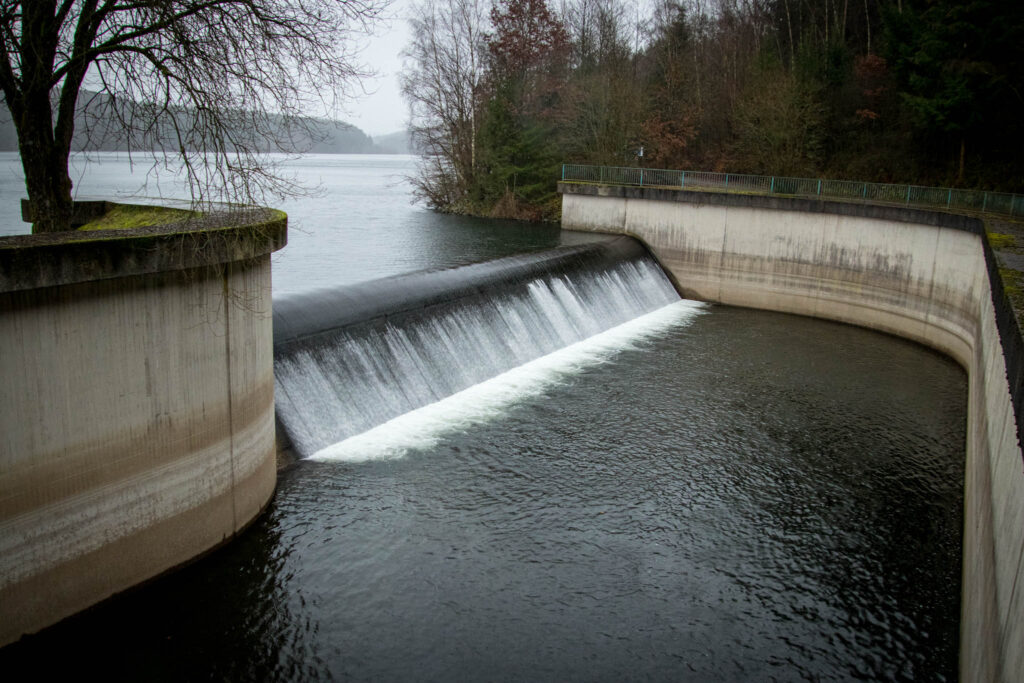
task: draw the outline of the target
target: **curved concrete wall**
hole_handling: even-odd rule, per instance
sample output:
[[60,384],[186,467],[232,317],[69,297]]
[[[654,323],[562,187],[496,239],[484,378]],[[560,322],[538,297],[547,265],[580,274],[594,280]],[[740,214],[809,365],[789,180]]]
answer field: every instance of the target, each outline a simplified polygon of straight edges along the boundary
[[65,234],[65,243],[31,236],[0,241],[0,525],[0,644],[7,643],[211,550],[248,524],[269,501],[276,483],[274,426],[270,252],[285,244],[285,218],[279,213],[260,223],[219,229],[182,231],[182,227],[109,235],[69,244],[83,235]]
[[[967,460],[965,474],[964,564],[961,633],[961,679],[967,681],[1024,681],[1024,467],[1007,368],[989,277],[992,264],[979,220],[914,210],[790,199],[563,184],[563,228],[634,235],[645,242],[675,280],[684,297],[839,320],[903,336],[941,350],[959,361],[969,373]],[[1013,315],[1000,306],[1000,315]]]

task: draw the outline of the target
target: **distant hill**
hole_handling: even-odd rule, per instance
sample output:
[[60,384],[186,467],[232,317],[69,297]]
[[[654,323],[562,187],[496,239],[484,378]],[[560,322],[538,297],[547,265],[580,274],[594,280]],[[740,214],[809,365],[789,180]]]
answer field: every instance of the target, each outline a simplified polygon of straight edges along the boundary
[[[373,139],[351,124],[334,120],[308,118],[301,121],[317,131],[312,137],[300,131],[292,134],[285,149],[281,149],[270,140],[256,140],[255,149],[264,152],[286,151],[291,152],[337,154],[361,154],[404,153],[392,151],[394,147],[390,145],[386,149],[375,144]],[[76,151],[126,151],[128,147],[125,137],[114,121],[104,117],[103,112],[107,101],[107,95],[83,92],[80,102],[86,103],[78,112],[72,149]],[[15,127],[6,106],[0,106],[0,151],[18,151]],[[280,128],[283,129],[283,119],[278,119]],[[384,138],[403,135],[397,133]]]
[[411,154],[411,144],[409,132],[404,130],[384,135],[374,136],[373,141],[376,146],[380,149],[382,153],[391,154]]
[[[313,140],[307,137],[297,138],[293,136],[294,151],[309,153],[336,154],[373,154],[386,153],[375,144],[373,139],[368,136],[361,130],[350,124],[341,121],[318,119],[307,119],[319,133]],[[276,149],[264,149],[260,151],[276,151]]]

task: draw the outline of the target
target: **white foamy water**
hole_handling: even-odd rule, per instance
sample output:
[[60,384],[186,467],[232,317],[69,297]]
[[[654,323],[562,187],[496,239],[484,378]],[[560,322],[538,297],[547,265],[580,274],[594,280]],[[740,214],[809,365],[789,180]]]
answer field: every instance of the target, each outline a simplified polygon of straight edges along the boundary
[[607,361],[619,352],[634,348],[639,344],[670,329],[687,325],[706,307],[701,302],[681,300],[529,362],[448,397],[392,419],[376,427],[319,450],[310,457],[314,460],[354,462],[401,457],[411,450],[434,447],[447,433],[464,430],[503,415],[508,406],[526,398],[542,393],[545,389],[586,368]]
[[275,355],[276,410],[299,454],[305,457],[511,370],[679,300],[677,293],[653,259],[645,258],[615,263],[611,268],[548,274],[521,284],[510,283],[493,296],[471,297],[395,320],[344,328],[324,338]]

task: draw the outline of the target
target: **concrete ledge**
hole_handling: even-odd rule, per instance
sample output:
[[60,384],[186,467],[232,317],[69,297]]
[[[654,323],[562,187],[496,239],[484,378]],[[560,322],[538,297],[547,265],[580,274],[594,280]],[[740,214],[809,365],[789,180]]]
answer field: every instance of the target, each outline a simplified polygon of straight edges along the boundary
[[591,196],[676,202],[701,206],[748,208],[807,212],[923,224],[964,230],[977,234],[984,234],[983,226],[978,219],[960,214],[886,205],[880,205],[858,202],[845,202],[782,196],[684,190],[650,187],[614,186],[581,183],[559,182],[557,186],[559,193]]
[[[71,227],[76,228],[89,222],[107,213],[115,203],[100,200],[98,201],[74,201],[73,206],[73,212],[71,220]],[[24,222],[32,223],[36,220],[32,202],[27,199],[21,199],[21,215]]]
[[286,218],[279,212],[263,210],[246,214],[253,222],[239,221],[239,216],[151,228],[24,236],[0,240],[0,496],[0,646],[203,555],[237,534],[269,503],[276,481],[270,252],[286,240]]
[[230,212],[222,212],[186,222],[123,230],[70,231],[66,232],[0,237],[0,292],[6,292],[194,268],[254,258],[284,248],[287,238],[287,216],[282,212],[269,209],[248,209]]
[[965,483],[960,675],[963,681],[1024,681],[1024,458],[1021,450],[1024,348],[1015,312],[981,221],[973,217],[907,208],[793,198],[563,183],[562,228],[633,236],[643,240],[671,275],[684,296],[714,302],[788,312],[857,324],[909,338],[951,355],[967,369],[969,380]]

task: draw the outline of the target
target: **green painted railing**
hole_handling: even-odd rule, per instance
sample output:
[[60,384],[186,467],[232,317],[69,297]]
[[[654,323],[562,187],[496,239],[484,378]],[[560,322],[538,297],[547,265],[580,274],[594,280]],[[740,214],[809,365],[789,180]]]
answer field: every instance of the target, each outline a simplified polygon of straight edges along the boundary
[[879,183],[691,171],[564,164],[562,168],[562,180],[568,182],[717,191],[744,192],[890,204],[920,208],[960,210],[1024,217],[1024,196],[1015,194]]

